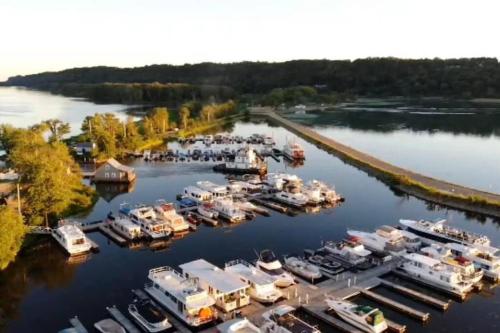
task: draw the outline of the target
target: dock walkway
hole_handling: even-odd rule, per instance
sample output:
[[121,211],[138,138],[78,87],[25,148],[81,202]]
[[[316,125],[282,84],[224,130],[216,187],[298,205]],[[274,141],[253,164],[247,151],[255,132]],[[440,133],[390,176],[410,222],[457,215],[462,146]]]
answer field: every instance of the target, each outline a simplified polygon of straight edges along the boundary
[[383,279],[379,279],[382,285],[394,290],[406,296],[409,296],[417,300],[442,310],[447,310],[452,300],[443,301],[428,295],[421,293],[417,291],[397,284]]
[[128,333],[141,333],[141,332],[128,318],[124,316],[120,310],[115,306],[111,306],[113,307],[108,307],[106,308],[113,318],[119,322]]
[[323,136],[312,129],[284,118],[275,112],[268,112],[262,115],[267,116],[270,120],[275,122],[307,140],[334,151],[335,153],[348,162],[361,168],[369,173],[377,175],[383,175],[389,181],[394,182],[395,178],[405,179],[409,185],[407,187],[402,181],[398,188],[407,193],[426,200],[449,206],[455,208],[474,212],[496,217],[500,217],[500,194],[497,194],[466,187],[430,177],[396,166],[350,147],[330,138]]

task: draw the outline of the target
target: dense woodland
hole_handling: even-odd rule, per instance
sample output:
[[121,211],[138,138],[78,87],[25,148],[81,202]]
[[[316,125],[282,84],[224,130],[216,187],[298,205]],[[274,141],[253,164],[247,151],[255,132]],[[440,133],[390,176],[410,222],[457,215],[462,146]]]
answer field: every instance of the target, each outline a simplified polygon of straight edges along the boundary
[[[390,58],[369,58],[352,61],[346,60],[298,60],[278,63],[256,62],[245,62],[224,64],[208,63],[176,66],[170,65],[155,65],[132,68],[98,67],[70,69],[58,72],[50,72],[9,78],[5,84],[10,85],[24,86],[63,93],[73,96],[80,95],[108,103],[110,95],[124,93],[123,101],[153,101],[159,97],[185,100],[189,97],[203,98],[207,96],[213,96],[222,100],[245,94],[268,94],[274,89],[301,86],[310,86],[322,93],[344,93],[367,96],[444,96],[464,98],[477,97],[500,97],[500,65],[496,58],[449,59],[430,59],[414,60]],[[149,83],[158,82],[157,86],[125,85],[102,85],[107,82],[118,83]],[[115,102],[117,98],[113,97],[111,101]]]

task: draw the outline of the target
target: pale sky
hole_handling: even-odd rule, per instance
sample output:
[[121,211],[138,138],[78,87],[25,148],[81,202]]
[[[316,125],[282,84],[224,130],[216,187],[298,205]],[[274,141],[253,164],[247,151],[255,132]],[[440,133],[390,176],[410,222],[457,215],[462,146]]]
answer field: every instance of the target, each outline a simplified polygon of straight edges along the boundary
[[15,74],[27,74],[68,68],[101,65],[125,67],[167,63],[172,64],[207,62],[231,62],[247,60],[278,61],[297,59],[348,59],[393,56],[401,58],[500,57],[500,1],[496,0],[250,0],[94,0],[0,0],[0,82]]

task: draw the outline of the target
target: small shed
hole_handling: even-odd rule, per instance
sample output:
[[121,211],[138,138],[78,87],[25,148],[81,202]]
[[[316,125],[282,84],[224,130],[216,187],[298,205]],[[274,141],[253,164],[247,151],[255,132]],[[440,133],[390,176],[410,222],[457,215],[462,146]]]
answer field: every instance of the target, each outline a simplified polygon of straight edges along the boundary
[[95,182],[118,182],[129,183],[135,180],[136,176],[134,168],[123,165],[114,159],[110,158],[96,169],[94,179]]

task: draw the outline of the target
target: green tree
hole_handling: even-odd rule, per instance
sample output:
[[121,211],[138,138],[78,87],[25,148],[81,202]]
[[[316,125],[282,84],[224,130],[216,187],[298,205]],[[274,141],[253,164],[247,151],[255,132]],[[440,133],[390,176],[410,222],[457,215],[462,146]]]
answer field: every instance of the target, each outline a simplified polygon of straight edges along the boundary
[[190,109],[186,106],[184,105],[180,107],[179,113],[180,125],[182,129],[186,129],[188,127],[190,114]]
[[153,123],[153,127],[154,127],[156,133],[161,134],[165,133],[168,129],[169,125],[169,116],[168,109],[165,107],[157,107],[155,108],[154,108],[152,113],[150,117]]
[[20,249],[26,232],[26,228],[20,215],[15,210],[10,207],[0,207],[0,270],[5,269],[15,258]]
[[56,141],[61,141],[64,135],[66,135],[70,133],[70,127],[69,123],[65,123],[57,119],[50,119],[45,121],[41,124],[45,125],[50,132],[51,134],[49,138],[50,143],[51,142]]

